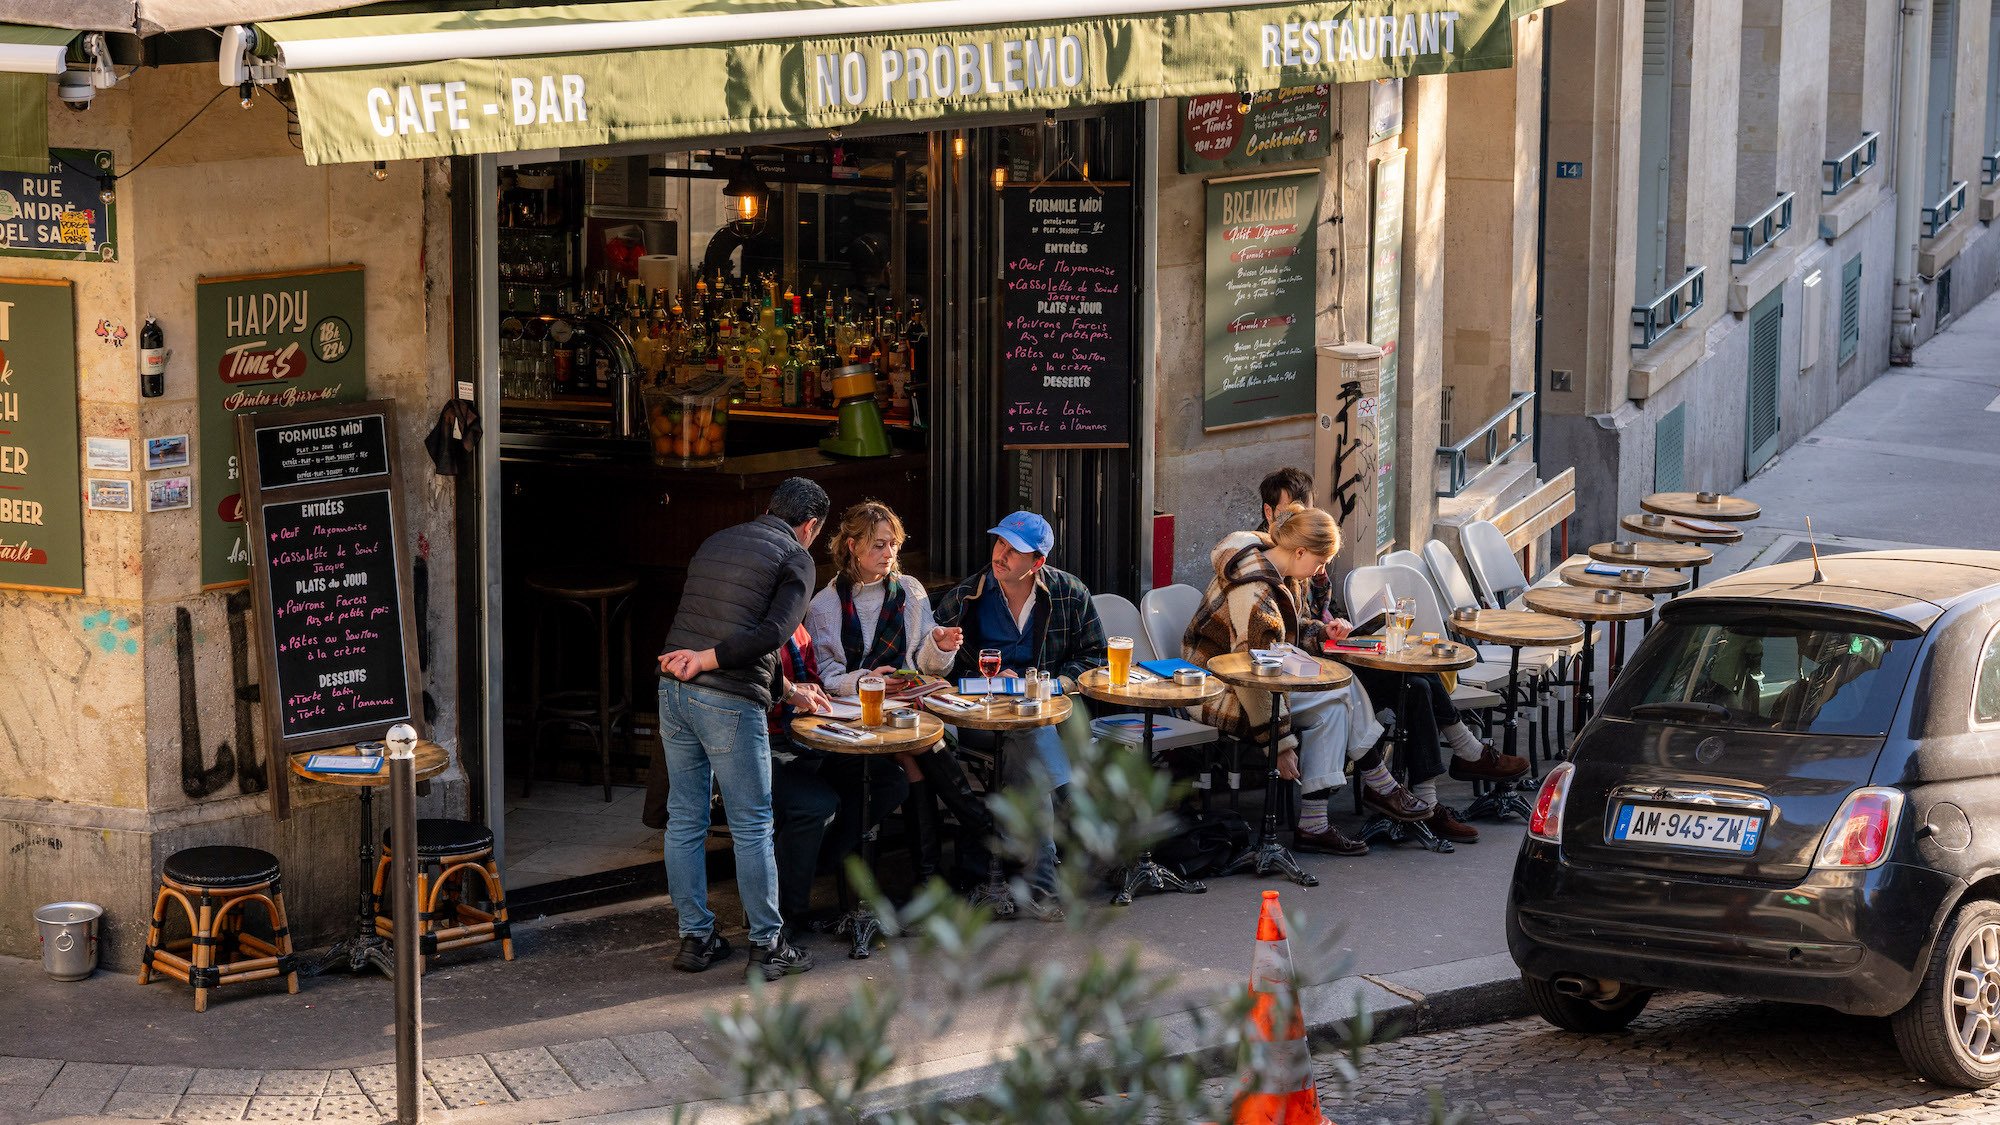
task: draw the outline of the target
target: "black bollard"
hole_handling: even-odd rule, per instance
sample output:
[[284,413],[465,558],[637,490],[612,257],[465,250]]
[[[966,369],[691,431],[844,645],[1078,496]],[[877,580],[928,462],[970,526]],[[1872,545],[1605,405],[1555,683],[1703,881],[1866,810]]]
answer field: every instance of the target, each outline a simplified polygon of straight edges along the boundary
[[420,969],[421,947],[417,902],[418,838],[414,768],[415,731],[401,723],[388,732],[393,847],[392,890],[397,1078],[397,1121],[406,1125],[420,1121],[422,1104],[419,1088],[422,1064]]

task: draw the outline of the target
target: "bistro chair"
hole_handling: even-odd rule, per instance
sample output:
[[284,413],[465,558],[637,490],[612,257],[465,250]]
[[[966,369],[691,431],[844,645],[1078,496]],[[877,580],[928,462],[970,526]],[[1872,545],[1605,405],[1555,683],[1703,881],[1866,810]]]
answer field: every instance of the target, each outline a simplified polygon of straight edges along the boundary
[[[1134,640],[1133,662],[1157,659],[1160,653],[1151,642],[1143,626],[1140,610],[1129,599],[1114,593],[1092,594],[1092,601],[1106,636],[1127,636]],[[1172,652],[1179,653],[1178,643]]]
[[[298,976],[281,886],[279,861],[273,854],[256,848],[217,845],[178,850],[165,861],[140,964],[138,982],[145,986],[156,972],[192,985],[196,1012],[205,1012],[210,991],[221,986],[283,976],[289,993],[298,993]],[[259,902],[266,910],[272,932],[270,941],[242,931],[242,906]],[[169,943],[162,940],[168,901],[178,902],[189,922],[190,937]]]
[[[512,961],[514,956],[502,877],[494,853],[493,830],[474,822],[442,818],[424,818],[417,821],[419,968],[421,973],[429,958],[446,951],[494,941],[501,942],[503,960]],[[392,861],[393,831],[385,828],[372,888],[377,935],[398,941],[385,888]],[[468,878],[482,883],[487,910],[468,902],[465,893]]]
[[1202,592],[1191,585],[1174,584],[1149,590],[1141,597],[1140,608],[1144,624],[1144,631],[1154,652],[1161,657],[1179,657],[1182,652],[1182,638],[1201,602]]
[[1460,530],[1460,542],[1473,577],[1488,608],[1518,608],[1518,600],[1531,583],[1503,534],[1491,522],[1481,520],[1468,523]]

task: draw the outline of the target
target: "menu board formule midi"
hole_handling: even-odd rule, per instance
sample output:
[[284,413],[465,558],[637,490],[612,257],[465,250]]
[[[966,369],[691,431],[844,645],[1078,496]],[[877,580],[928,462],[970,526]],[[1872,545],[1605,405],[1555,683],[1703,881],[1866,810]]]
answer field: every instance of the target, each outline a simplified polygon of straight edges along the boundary
[[[418,722],[419,681],[413,646],[415,631],[410,560],[407,554],[399,479],[393,461],[394,407],[386,401],[268,411],[237,418],[239,448],[243,451],[246,519],[267,731],[276,763],[295,752],[380,738],[397,722]],[[285,770],[272,776],[282,808]]]
[[1131,443],[1133,374],[1133,236],[1129,185],[1063,182],[1009,187],[1002,192],[1002,443],[1005,448],[1123,448]]

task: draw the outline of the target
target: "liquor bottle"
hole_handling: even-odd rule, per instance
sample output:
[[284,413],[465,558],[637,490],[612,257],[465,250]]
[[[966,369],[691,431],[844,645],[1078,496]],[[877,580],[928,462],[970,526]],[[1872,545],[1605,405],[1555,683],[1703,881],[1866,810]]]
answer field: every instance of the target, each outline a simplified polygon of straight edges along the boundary
[[795,353],[786,357],[781,368],[781,384],[782,406],[787,409],[797,409],[804,405],[802,398],[802,363]]

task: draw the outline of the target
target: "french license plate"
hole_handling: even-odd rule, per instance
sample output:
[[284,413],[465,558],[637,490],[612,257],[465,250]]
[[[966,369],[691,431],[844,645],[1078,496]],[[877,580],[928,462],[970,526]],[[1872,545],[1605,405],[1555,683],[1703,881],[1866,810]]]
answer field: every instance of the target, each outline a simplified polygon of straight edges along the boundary
[[1620,808],[1612,832],[1612,839],[1619,842],[1656,843],[1743,854],[1754,853],[1761,833],[1762,817],[1755,815],[1689,809],[1684,807],[1628,803]]

